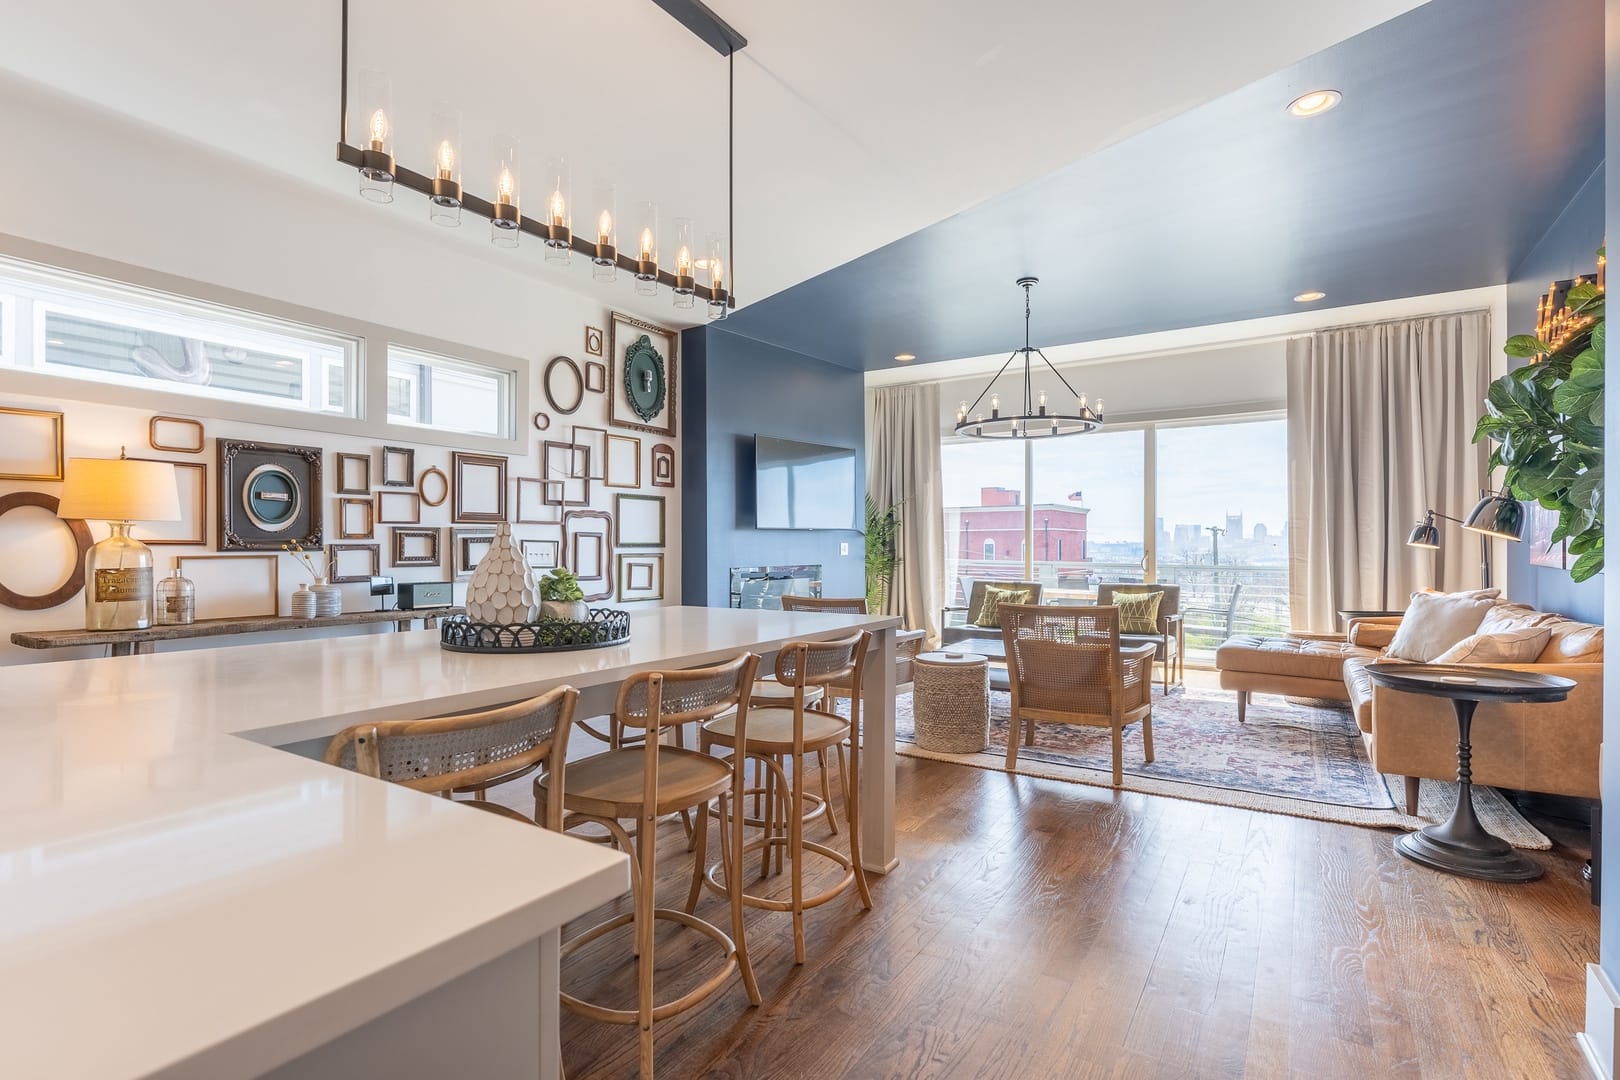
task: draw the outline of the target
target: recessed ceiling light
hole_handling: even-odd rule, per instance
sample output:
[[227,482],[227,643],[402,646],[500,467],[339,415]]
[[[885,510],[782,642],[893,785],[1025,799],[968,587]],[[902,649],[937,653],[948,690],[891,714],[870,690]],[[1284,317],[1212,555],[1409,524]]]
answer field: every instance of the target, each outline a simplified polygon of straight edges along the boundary
[[1325,298],[1325,293],[1321,291],[1313,290],[1299,293],[1293,298],[1296,303],[1311,303]]
[[1295,117],[1306,118],[1318,116],[1331,110],[1341,102],[1343,96],[1339,91],[1330,89],[1319,89],[1299,96],[1288,105],[1288,112]]
[[896,362],[904,363],[914,361],[916,358],[914,354],[906,353],[896,354],[894,358]]

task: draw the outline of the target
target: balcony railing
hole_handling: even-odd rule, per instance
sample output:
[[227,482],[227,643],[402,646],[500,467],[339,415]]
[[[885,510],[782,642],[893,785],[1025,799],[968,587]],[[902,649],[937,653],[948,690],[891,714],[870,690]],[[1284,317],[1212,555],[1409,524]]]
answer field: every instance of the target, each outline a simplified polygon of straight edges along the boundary
[[[1287,566],[1273,565],[1170,565],[1159,566],[1159,583],[1181,585],[1188,661],[1195,664],[1212,663],[1215,650],[1228,635],[1228,611],[1231,607],[1230,634],[1236,635],[1282,636],[1290,627]],[[1093,575],[1101,582],[1142,582],[1145,576],[1138,562],[1035,563],[1035,576],[1044,584],[1043,597],[1048,601],[1067,599],[1094,601],[1095,590],[1089,579]],[[1022,563],[1009,561],[955,560],[949,568],[954,577],[946,584],[950,605],[965,604],[964,583],[974,579],[1023,580]],[[1237,604],[1232,608],[1233,588],[1237,588]]]

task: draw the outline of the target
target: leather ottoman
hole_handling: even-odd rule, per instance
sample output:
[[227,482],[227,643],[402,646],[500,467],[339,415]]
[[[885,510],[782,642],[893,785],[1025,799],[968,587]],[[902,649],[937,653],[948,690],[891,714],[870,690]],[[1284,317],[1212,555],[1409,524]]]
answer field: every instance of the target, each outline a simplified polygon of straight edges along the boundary
[[1269,638],[1239,636],[1228,639],[1216,651],[1216,663],[1221,687],[1238,692],[1238,722],[1244,722],[1249,695],[1256,692],[1347,702],[1351,699],[1344,678],[1344,661],[1353,656],[1376,656],[1376,652],[1341,641],[1300,638]]

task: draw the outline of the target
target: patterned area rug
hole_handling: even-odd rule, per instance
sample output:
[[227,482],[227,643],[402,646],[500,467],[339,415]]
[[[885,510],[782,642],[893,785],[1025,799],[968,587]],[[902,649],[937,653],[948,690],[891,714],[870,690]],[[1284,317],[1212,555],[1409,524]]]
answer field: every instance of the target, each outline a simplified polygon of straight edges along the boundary
[[[1423,780],[1418,816],[1408,816],[1400,809],[1385,778],[1373,769],[1349,710],[1299,706],[1279,697],[1256,694],[1249,705],[1246,724],[1238,724],[1233,694],[1221,690],[1191,687],[1154,695],[1153,726],[1156,762],[1145,763],[1140,726],[1131,726],[1124,735],[1123,787],[1127,790],[1363,826],[1407,830],[1446,819],[1456,802],[1456,783]],[[1107,729],[1067,725],[1038,725],[1035,745],[1020,748],[1016,773],[1102,787],[1111,787],[1111,740]],[[1004,771],[1010,695],[1002,690],[991,692],[991,746],[986,752],[962,755],[939,754],[916,747],[911,695],[903,693],[896,702],[896,732],[902,754]],[[1552,844],[1492,788],[1475,787],[1475,805],[1485,828],[1520,848],[1547,850]]]

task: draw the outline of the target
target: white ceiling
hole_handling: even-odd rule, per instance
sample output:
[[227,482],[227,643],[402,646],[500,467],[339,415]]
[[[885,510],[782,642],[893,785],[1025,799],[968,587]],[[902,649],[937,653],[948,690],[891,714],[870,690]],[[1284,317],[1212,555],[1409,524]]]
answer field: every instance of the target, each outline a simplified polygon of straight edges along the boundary
[[[1421,0],[1359,0],[1354,4],[1305,4],[1295,0],[1170,0],[1152,5],[1046,0],[991,6],[975,0],[711,0],[751,44],[736,59],[737,133],[736,288],[741,301],[767,296],[1244,85],[1413,7]],[[351,0],[351,88],[361,68],[381,67],[392,77],[398,158],[420,170],[428,158],[424,127],[435,100],[452,100],[463,112],[467,187],[487,195],[492,185],[489,147],[498,131],[517,135],[531,171],[559,148],[572,162],[574,199],[583,211],[597,175],[613,179],[622,222],[638,198],[657,198],[665,228],[678,213],[695,219],[698,238],[725,231],[726,62],[646,0],[430,3],[425,0]],[[338,129],[339,0],[225,3],[214,0],[85,0],[29,4],[9,13],[0,43],[0,68],[174,133],[271,166],[302,182],[353,192],[355,174],[333,161]],[[355,202],[358,212],[395,215],[403,228],[427,228],[425,206],[408,192],[389,208]],[[527,272],[540,274],[540,254],[489,252]],[[458,240],[487,247],[487,225],[473,219]],[[588,291],[590,274],[579,268],[566,284]],[[615,305],[646,308],[625,286]]]

